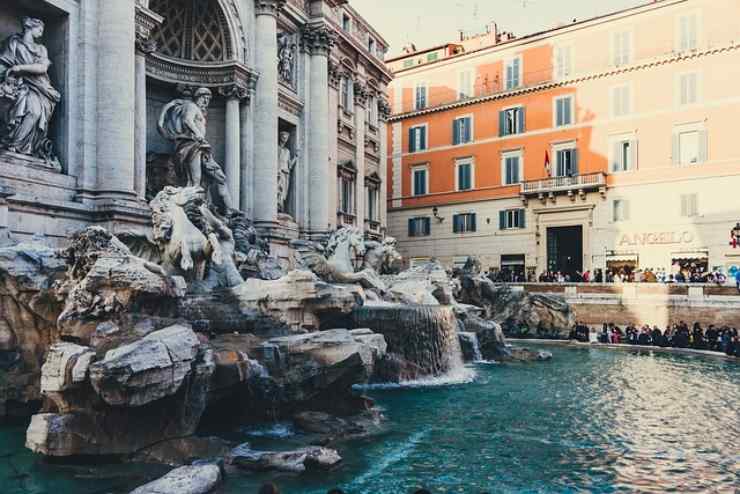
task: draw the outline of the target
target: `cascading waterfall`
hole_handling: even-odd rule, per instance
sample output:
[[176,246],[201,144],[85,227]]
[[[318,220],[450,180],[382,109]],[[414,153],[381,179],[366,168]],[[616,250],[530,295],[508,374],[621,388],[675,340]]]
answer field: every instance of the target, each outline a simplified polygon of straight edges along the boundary
[[[405,381],[446,376],[458,376],[465,371],[462,353],[458,335],[456,317],[451,307],[441,306],[411,306],[394,305],[362,307],[353,312],[354,323],[359,327],[369,328],[385,337],[397,376],[392,380]],[[387,375],[380,377],[387,379]]]

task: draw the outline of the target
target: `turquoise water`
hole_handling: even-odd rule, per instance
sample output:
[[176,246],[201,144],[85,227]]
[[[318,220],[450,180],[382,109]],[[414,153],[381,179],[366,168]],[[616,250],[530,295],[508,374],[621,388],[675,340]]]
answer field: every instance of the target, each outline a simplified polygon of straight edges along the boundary
[[[345,444],[340,450],[346,462],[335,472],[311,475],[231,476],[221,492],[227,494],[252,494],[264,480],[274,480],[287,494],[324,494],[329,487],[340,486],[349,493],[402,494],[424,485],[434,493],[525,492],[561,493],[570,492],[735,492],[740,490],[740,365],[732,362],[683,356],[552,347],[554,362],[510,365],[476,365],[477,379],[469,384],[370,391],[388,418],[384,431],[373,437]],[[70,468],[46,465],[22,450],[22,429],[0,429],[0,452],[12,453],[16,474],[10,477],[6,459],[0,459],[3,493],[87,494],[125,491],[124,484],[134,485],[155,472],[128,466],[109,467],[102,472],[108,477],[93,481]],[[281,425],[253,433],[242,431],[241,436],[255,447],[296,446],[304,439]],[[288,437],[276,440],[270,434]]]

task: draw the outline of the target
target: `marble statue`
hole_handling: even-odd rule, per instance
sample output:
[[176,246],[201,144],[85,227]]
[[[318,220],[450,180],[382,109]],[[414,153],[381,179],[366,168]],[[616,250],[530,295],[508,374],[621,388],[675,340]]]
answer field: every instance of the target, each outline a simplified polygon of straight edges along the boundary
[[382,242],[374,241],[366,241],[366,253],[364,257],[364,267],[373,269],[382,275],[398,274],[402,266],[402,257],[397,250],[397,242],[395,238],[389,236],[384,238]]
[[175,142],[173,158],[179,176],[186,179],[186,187],[202,186],[208,193],[211,200],[223,214],[233,210],[233,203],[229,193],[223,168],[213,159],[212,148],[206,138],[207,111],[212,95],[211,91],[205,87],[195,90],[192,100],[176,99],[164,106],[157,125],[160,133],[165,139]]
[[366,253],[366,248],[363,233],[357,228],[344,226],[333,233],[325,247],[315,242],[299,240],[292,241],[291,245],[297,250],[300,264],[305,268],[310,270],[325,281],[340,283],[357,283],[367,289],[373,289],[383,292],[387,289],[377,272],[373,268],[356,269],[356,263],[362,264]]
[[3,128],[0,132],[0,146],[9,151],[34,157],[41,159],[53,168],[59,168],[58,160],[54,154],[52,143],[48,137],[49,127],[55,108],[61,99],[61,94],[52,86],[48,73],[51,63],[49,59],[47,49],[36,41],[44,34],[44,22],[36,18],[24,17],[22,23],[24,32],[11,35],[0,45],[0,106],[3,111]]
[[279,156],[277,197],[278,203],[278,210],[283,213],[288,213],[288,201],[292,172],[298,160],[298,156],[292,156],[288,144],[290,137],[290,132],[284,131],[279,133]]
[[285,33],[280,33],[278,36],[278,73],[281,80],[292,87],[295,85],[295,51],[296,45],[293,41],[292,35]]

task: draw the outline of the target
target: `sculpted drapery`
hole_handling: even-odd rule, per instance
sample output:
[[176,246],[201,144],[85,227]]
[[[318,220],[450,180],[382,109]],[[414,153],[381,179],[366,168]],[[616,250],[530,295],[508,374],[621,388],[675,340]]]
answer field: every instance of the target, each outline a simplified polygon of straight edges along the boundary
[[49,125],[56,106],[61,99],[60,93],[52,86],[48,73],[51,63],[49,59],[47,49],[35,41],[44,34],[44,24],[41,20],[27,17],[23,19],[23,33],[13,34],[0,45],[0,100],[5,111],[2,120],[3,127],[0,133],[0,141],[4,149],[42,159],[55,167],[59,165],[54,153],[52,143],[48,137]]

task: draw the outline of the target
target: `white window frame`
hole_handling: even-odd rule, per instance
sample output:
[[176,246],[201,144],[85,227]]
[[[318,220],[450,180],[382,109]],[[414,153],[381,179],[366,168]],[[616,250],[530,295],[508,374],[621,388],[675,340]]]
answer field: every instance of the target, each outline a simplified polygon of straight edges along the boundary
[[[610,219],[611,223],[621,223],[625,222],[630,221],[629,200],[621,197],[616,198],[612,199],[611,204]],[[618,211],[616,207],[617,203],[623,204],[621,211],[621,217],[617,218],[616,212]]]
[[[526,228],[521,225],[517,225],[515,220],[520,210],[522,215],[526,216],[526,208],[518,207],[513,207],[515,208],[504,209],[505,221],[503,231],[522,230]],[[526,217],[524,223],[526,226]]]
[[[467,99],[473,98],[475,95],[475,79],[474,77],[475,73],[474,69],[470,68],[466,68],[458,71],[457,76],[457,99],[461,100],[465,97]],[[467,73],[470,83],[469,88],[464,89],[470,89],[469,94],[465,94],[463,97],[463,90],[461,82],[462,76]]]
[[[695,218],[700,216],[698,205],[698,193],[692,192],[693,193],[681,194],[679,195],[680,207],[680,217],[685,218]],[[691,204],[693,207],[692,211],[689,211],[688,205]],[[684,214],[684,206],[686,206],[686,214]],[[688,200],[689,198],[694,198],[689,202]]]
[[[563,43],[556,45],[553,54],[553,60],[554,76],[555,80],[560,81],[566,80],[574,76],[574,55],[575,45],[571,42]],[[569,50],[569,63],[565,71],[561,70],[563,68],[559,63],[560,50]]]
[[[620,30],[612,32],[610,38],[611,49],[610,50],[610,61],[609,65],[613,67],[622,67],[630,65],[635,61],[634,57],[635,53],[635,43],[634,28],[625,28]],[[618,48],[616,37],[620,36],[620,44],[622,41],[622,36],[626,34],[629,44],[629,50],[627,53],[627,60],[625,61],[620,58],[619,63],[616,63],[617,48]],[[621,45],[619,49],[622,56],[621,49]]]
[[[615,174],[621,174],[634,172],[638,170],[639,166],[639,149],[637,136],[635,132],[616,134],[609,137],[609,142],[608,163],[609,169],[608,173]],[[626,170],[615,170],[611,167],[615,160],[614,151],[615,145],[621,142],[630,142],[631,146],[635,146],[635,151],[633,154],[635,163],[631,163],[631,167]]]
[[[576,124],[575,105],[575,94],[569,94],[567,95],[563,95],[553,98],[553,128],[559,128],[568,127]],[[558,125],[557,120],[557,107],[558,101],[568,99],[570,100],[570,108],[571,122],[567,124],[563,125]]]
[[[342,29],[346,32],[351,34],[353,31],[353,19],[351,15],[346,11],[342,11]],[[349,21],[346,28],[345,27],[345,19]]]
[[[415,147],[415,151],[409,153],[414,153],[425,152],[429,150],[429,134],[428,127],[429,127],[428,123],[420,123],[422,124],[417,124],[410,127],[409,126],[409,130],[412,130],[420,128],[424,128],[425,138],[425,145],[426,145],[424,149],[420,149],[419,147]],[[409,148],[410,150],[411,143],[409,143]]]
[[372,36],[368,36],[368,42],[367,44],[368,52],[373,55],[375,54],[376,45],[376,41],[375,40]]
[[[414,91],[413,95],[414,101],[414,110],[421,110],[429,107],[429,96],[428,83],[425,81],[418,81],[414,86]],[[424,98],[425,106],[422,108],[419,107],[418,104],[417,92],[419,88],[423,88],[424,92]]]
[[[506,91],[512,91],[517,89],[523,87],[524,83],[523,78],[523,59],[522,55],[516,55],[506,60],[504,66],[504,87]],[[518,73],[517,77],[518,83],[517,85],[512,87],[508,87],[508,70],[509,64],[513,64],[515,60],[519,60],[518,69]]]
[[[457,146],[467,145],[473,143],[475,140],[475,124],[474,113],[459,115],[453,119],[453,125],[456,125],[458,120],[466,118],[470,118],[470,137],[471,137],[470,141],[461,141]],[[453,130],[453,140],[454,142],[454,128]]]
[[[702,21],[702,14],[701,9],[696,9],[692,10],[686,11],[677,14],[675,18],[674,37],[674,49],[677,53],[681,53],[689,51],[694,51],[698,50],[702,43],[703,36]],[[694,48],[682,49],[682,43],[681,22],[683,18],[686,18],[696,16],[696,45]]]
[[[521,183],[525,180],[523,179],[524,165],[524,155],[523,150],[520,148],[518,149],[502,151],[501,154],[501,183],[503,186],[516,185]],[[515,183],[506,183],[506,159],[515,157],[519,159],[519,168],[518,173],[519,177],[519,181]]]
[[[558,167],[557,160],[558,152],[565,150],[575,150],[577,157],[578,153],[578,145],[577,140],[568,140],[570,141],[559,142],[551,144],[551,150],[552,162],[550,166],[552,167],[551,177],[558,177],[561,176],[557,174]],[[580,170],[578,170],[578,171],[580,175]]]
[[[473,157],[466,157],[462,158],[457,158],[455,161],[454,174],[455,172],[455,190],[458,192],[466,192],[470,191],[475,190],[476,185],[475,174],[475,161]],[[462,190],[461,191],[459,181],[459,167],[464,165],[470,165],[471,175],[471,188]]]
[[[687,167],[701,165],[709,161],[709,147],[708,136],[705,124],[703,122],[685,123],[673,127],[672,138],[677,141],[677,148],[672,152],[678,151],[679,155],[677,157],[673,156],[672,159],[674,166]],[[698,139],[697,162],[693,163],[682,163],[680,153],[681,148],[680,143],[680,135],[694,132],[698,133]],[[707,154],[702,157],[702,150]],[[702,138],[707,141],[702,142]]]
[[[702,100],[703,79],[701,71],[697,70],[693,70],[691,71],[677,73],[675,79],[675,104],[676,108],[690,108],[701,104]],[[695,101],[684,103],[682,100],[682,86],[684,77],[688,77],[689,76],[695,76]]]
[[[412,166],[411,171],[412,196],[417,197],[421,197],[429,195],[430,169],[429,164],[420,165]],[[415,175],[417,171],[421,171],[425,171],[425,194],[417,194],[416,188],[416,184]]]
[[[634,112],[634,94],[632,82],[626,82],[610,87],[610,96],[609,100],[610,106],[610,114],[613,119],[626,118],[631,116]],[[616,98],[617,92],[626,89],[627,89],[627,103],[628,107],[626,113],[622,114],[618,114],[615,110],[616,104]]]
[[[452,225],[453,229],[453,233],[457,235],[472,234],[479,233],[479,226],[478,222],[477,211],[472,209],[466,210],[457,210],[452,212],[451,218],[453,218],[453,223]],[[454,217],[459,215],[473,215],[475,218],[475,230],[469,230],[465,227],[464,231],[458,232],[454,232]],[[467,221],[465,224],[467,228]]]

